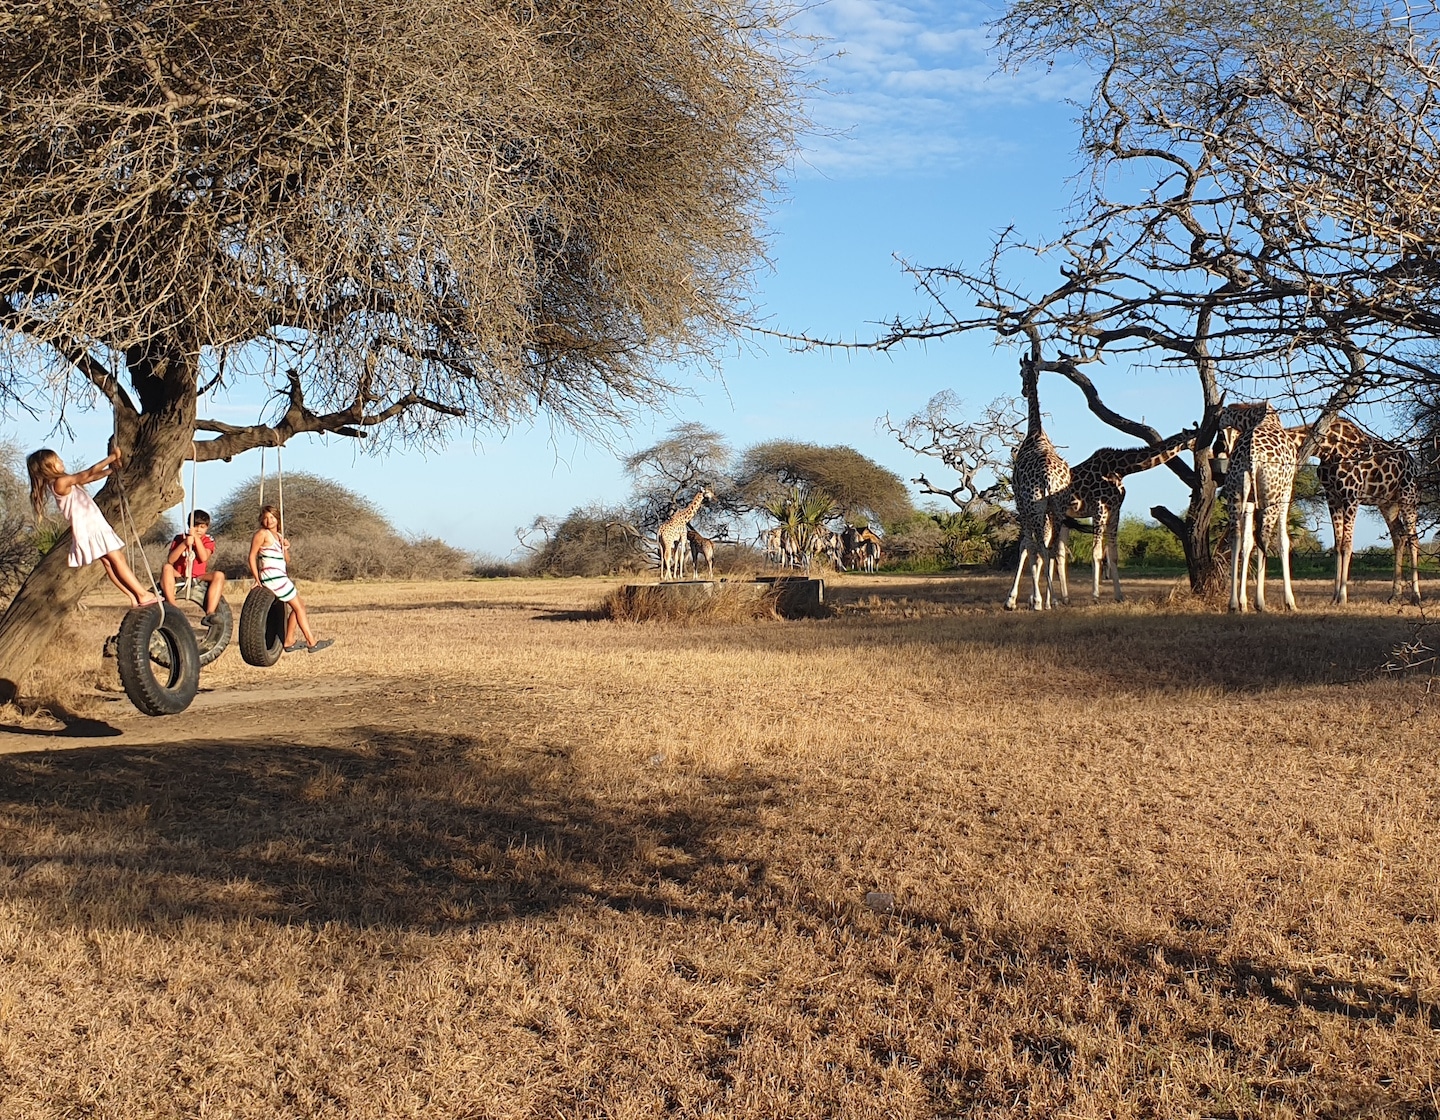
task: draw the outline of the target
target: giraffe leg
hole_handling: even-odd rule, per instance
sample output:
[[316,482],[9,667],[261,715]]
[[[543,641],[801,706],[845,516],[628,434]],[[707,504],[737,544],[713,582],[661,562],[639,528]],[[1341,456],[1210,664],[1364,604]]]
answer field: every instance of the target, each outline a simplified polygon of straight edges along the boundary
[[1298,609],[1294,595],[1291,574],[1291,545],[1288,526],[1289,503],[1288,499],[1279,506],[1277,520],[1282,587],[1284,606],[1287,611],[1294,611]]
[[1052,561],[1047,548],[1037,547],[1032,551],[1031,566],[1031,579],[1032,583],[1031,606],[1032,610],[1045,610],[1050,604],[1050,589],[1048,579],[1049,565]]
[[1232,536],[1231,563],[1231,593],[1229,611],[1245,613],[1248,609],[1248,591],[1247,586],[1249,559],[1253,526],[1253,508],[1250,504],[1249,486],[1243,481],[1237,494],[1231,495],[1230,508]]
[[[1255,559],[1255,578],[1254,595],[1256,611],[1263,612],[1267,610],[1265,598],[1265,578],[1267,573],[1268,555],[1266,548],[1268,537],[1264,532],[1264,523],[1262,518],[1261,532],[1252,545],[1251,554]],[[1254,515],[1249,520],[1250,532],[1254,534]]]
[[1023,534],[1021,542],[1017,568],[1012,587],[1003,608],[1010,611],[1016,610],[1019,591],[1029,556],[1030,549],[1029,545],[1030,539],[1028,534]]
[[1331,507],[1332,526],[1336,559],[1336,571],[1334,591],[1332,599],[1333,604],[1342,606],[1348,604],[1348,579],[1351,547],[1353,540],[1353,511],[1349,510],[1345,504],[1337,503]]
[[1348,587],[1353,560],[1354,542],[1354,533],[1358,512],[1358,504],[1348,503],[1341,513],[1340,536],[1337,541],[1338,560],[1341,564],[1341,582],[1338,603],[1343,606],[1348,603]]
[[1102,570],[1106,562],[1106,547],[1101,530],[1101,520],[1098,516],[1092,520],[1092,526],[1094,533],[1092,540],[1092,602],[1099,604],[1100,598],[1100,589],[1102,577]]
[[[1118,568],[1118,535],[1119,507],[1106,511],[1104,530],[1104,559],[1108,567],[1113,584],[1115,601],[1124,602]],[[1098,600],[1098,585],[1095,592]]]
[[1058,571],[1059,578],[1061,602],[1069,606],[1068,579],[1068,543],[1069,529],[1061,520],[1056,528],[1053,542],[1055,567]]

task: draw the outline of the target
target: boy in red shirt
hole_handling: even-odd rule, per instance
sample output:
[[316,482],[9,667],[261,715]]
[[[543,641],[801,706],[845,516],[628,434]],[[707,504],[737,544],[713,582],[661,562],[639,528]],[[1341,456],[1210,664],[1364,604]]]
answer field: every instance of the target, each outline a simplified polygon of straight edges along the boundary
[[215,541],[208,533],[211,518],[206,511],[196,509],[190,516],[190,531],[174,536],[160,575],[165,601],[174,605],[177,581],[186,578],[188,566],[190,577],[208,584],[205,600],[205,618],[201,621],[207,625],[222,595],[226,577],[221,570],[209,571],[208,564],[215,552]]

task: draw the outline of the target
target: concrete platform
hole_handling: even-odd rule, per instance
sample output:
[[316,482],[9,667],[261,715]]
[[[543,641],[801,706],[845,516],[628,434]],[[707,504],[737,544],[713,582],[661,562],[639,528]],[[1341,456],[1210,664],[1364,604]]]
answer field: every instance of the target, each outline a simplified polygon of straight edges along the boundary
[[762,577],[754,581],[711,581],[703,580],[671,581],[662,583],[625,585],[622,594],[632,602],[642,602],[651,597],[689,602],[713,595],[718,586],[750,592],[757,596],[776,592],[776,610],[786,619],[823,617],[826,613],[823,580],[782,576],[778,577]]
[[773,587],[777,593],[777,609],[784,618],[813,618],[824,617],[827,613],[824,594],[825,586],[824,579],[788,576],[758,577],[755,584],[767,590]]

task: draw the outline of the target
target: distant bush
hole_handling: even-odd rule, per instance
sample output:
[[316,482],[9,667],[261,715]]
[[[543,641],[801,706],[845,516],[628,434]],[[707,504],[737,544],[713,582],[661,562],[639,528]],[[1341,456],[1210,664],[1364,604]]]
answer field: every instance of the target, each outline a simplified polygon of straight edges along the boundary
[[0,593],[8,595],[15,591],[64,529],[64,522],[49,517],[36,526],[30,504],[29,486],[20,448],[12,442],[2,442],[0,446]]
[[486,553],[477,553],[472,556],[469,575],[478,578],[502,578],[520,576],[528,574],[528,566],[502,559]]
[[532,574],[558,576],[596,576],[610,574],[631,574],[644,571],[658,563],[658,556],[637,539],[625,510],[598,506],[575,508],[558,522],[546,517],[536,518],[530,533],[542,535],[542,543],[532,546],[532,554],[527,566]]
[[957,510],[946,511],[932,507],[887,526],[882,567],[891,570],[942,570],[959,566],[994,565],[1000,563],[1008,548],[1018,537],[1013,516],[1008,511],[993,507],[980,513]]
[[[455,579],[469,577],[476,564],[468,554],[434,537],[409,539],[397,532],[372,503],[332,480],[305,473],[287,474],[284,481],[285,533],[291,543],[289,571],[299,578],[338,581],[361,579]],[[260,507],[257,479],[238,488],[212,511],[212,532],[217,542],[216,564],[232,578],[248,577],[248,552]],[[279,504],[279,487],[267,477],[265,504]],[[161,540],[168,543],[174,529]]]

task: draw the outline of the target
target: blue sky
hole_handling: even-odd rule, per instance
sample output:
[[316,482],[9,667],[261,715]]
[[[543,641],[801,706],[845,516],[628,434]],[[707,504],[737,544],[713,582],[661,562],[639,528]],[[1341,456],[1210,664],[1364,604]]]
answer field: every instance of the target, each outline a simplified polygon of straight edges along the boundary
[[[1076,139],[1068,97],[1081,96],[1089,83],[1071,71],[1000,75],[984,49],[992,5],[924,0],[829,0],[802,15],[801,30],[826,40],[812,75],[821,84],[810,109],[818,128],[792,172],[772,217],[771,268],[760,276],[755,300],[770,327],[849,339],[869,337],[875,321],[925,306],[892,256],[932,265],[983,261],[995,232],[1012,224],[1037,239],[1055,232],[1071,197]],[[690,392],[602,446],[539,422],[501,436],[462,437],[438,453],[394,451],[379,457],[358,454],[353,439],[301,437],[285,449],[285,467],[331,476],[372,498],[403,532],[441,536],[460,547],[505,556],[516,546],[514,531],[540,514],[562,514],[577,505],[622,499],[629,490],[616,458],[651,443],[678,421],[698,420],[724,433],[736,447],[775,437],[854,446],[908,479],[924,471],[938,483],[944,468],[912,455],[875,428],[879,416],[907,417],[941,389],[952,389],[974,407],[1018,391],[1016,353],[977,336],[891,353],[791,352],[780,343],[737,345],[725,356],[718,379],[689,380]],[[1190,377],[1116,368],[1093,374],[1109,404],[1168,433],[1198,414],[1198,390]],[[1100,445],[1132,442],[1090,417],[1077,390],[1054,378],[1041,382],[1048,432],[1073,463]],[[102,456],[109,415],[69,415],[75,438],[53,432],[54,416],[10,425],[10,434],[27,448],[49,442],[73,465]],[[1172,474],[1159,470],[1130,479],[1127,512],[1143,514],[1157,501],[1182,509],[1186,494]],[[258,452],[227,463],[199,467],[199,503],[210,506],[258,470]],[[261,402],[238,393],[220,403],[225,419],[240,423],[254,416]]]

